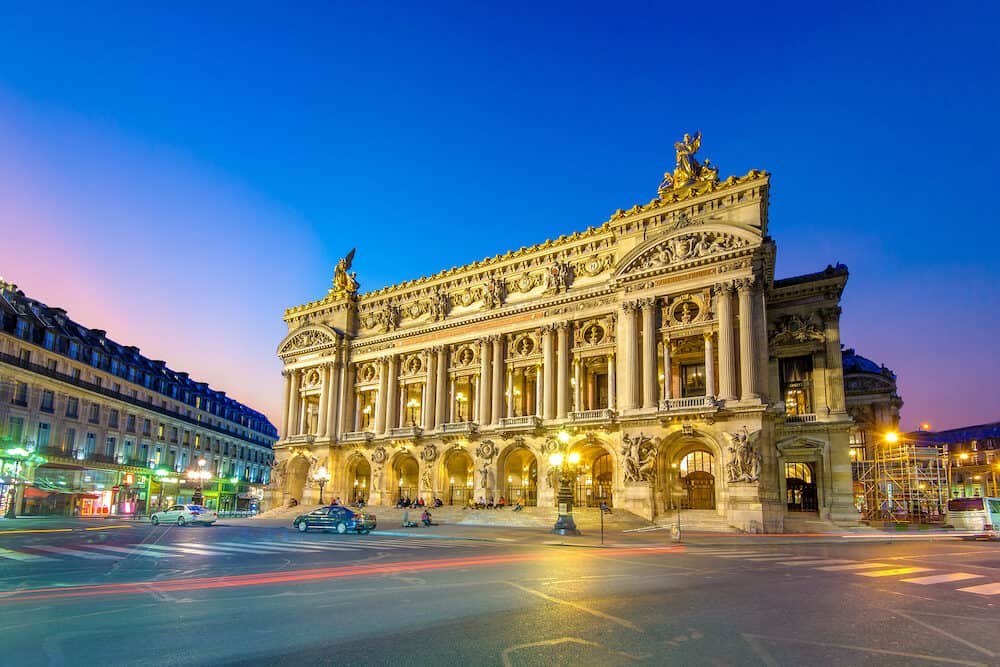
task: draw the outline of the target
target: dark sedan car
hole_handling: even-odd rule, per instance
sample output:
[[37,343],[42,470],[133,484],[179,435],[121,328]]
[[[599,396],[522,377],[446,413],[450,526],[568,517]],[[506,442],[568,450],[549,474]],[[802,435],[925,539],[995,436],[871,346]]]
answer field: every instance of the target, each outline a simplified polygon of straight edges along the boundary
[[298,516],[292,523],[300,532],[305,532],[311,528],[332,529],[341,534],[351,531],[363,534],[367,534],[376,527],[376,515],[360,512],[356,512],[346,507],[335,505],[320,508],[309,513]]

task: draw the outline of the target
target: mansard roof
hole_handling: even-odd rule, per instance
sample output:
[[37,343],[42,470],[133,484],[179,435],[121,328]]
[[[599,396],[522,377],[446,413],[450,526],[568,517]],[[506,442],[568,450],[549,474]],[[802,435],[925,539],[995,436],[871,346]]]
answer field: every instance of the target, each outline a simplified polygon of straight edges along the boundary
[[[90,354],[97,351],[109,360],[115,360],[125,366],[188,391],[193,395],[202,397],[234,412],[233,418],[226,418],[224,412],[218,416],[238,423],[241,416],[248,418],[245,427],[271,437],[277,437],[277,431],[263,414],[226,396],[225,392],[210,388],[208,384],[191,380],[188,373],[171,370],[163,360],[152,360],[140,354],[139,348],[123,345],[107,337],[105,330],[87,328],[69,318],[65,309],[49,306],[29,297],[14,284],[0,280],[0,330],[14,335],[18,319],[27,322],[32,328],[26,339],[33,344],[44,345],[46,331],[55,336],[52,352],[69,357],[69,343],[76,343],[86,358],[79,357],[75,360],[91,365]],[[161,394],[157,383],[152,382],[148,390]],[[181,398],[162,394],[175,400]],[[260,425],[253,429],[252,422]]]
[[775,289],[802,284],[840,276],[848,276],[849,272],[847,266],[839,263],[835,265],[829,265],[822,271],[775,280],[773,285]]
[[958,443],[963,443],[975,440],[1000,439],[1000,422],[994,422],[979,425],[959,427],[958,428],[934,432],[918,431],[908,435],[923,441],[939,444]]

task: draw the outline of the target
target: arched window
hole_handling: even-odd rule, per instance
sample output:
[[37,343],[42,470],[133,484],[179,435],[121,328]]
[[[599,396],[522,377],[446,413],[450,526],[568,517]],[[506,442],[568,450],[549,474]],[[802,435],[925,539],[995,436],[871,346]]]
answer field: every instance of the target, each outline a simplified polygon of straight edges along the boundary
[[705,472],[714,475],[714,457],[710,452],[704,451],[695,451],[686,455],[679,464],[681,477],[693,472]]

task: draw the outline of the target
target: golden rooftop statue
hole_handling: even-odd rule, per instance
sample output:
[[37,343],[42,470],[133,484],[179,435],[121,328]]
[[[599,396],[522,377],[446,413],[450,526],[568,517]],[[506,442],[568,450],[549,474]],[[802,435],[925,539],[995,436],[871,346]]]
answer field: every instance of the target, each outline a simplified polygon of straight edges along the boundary
[[359,287],[355,272],[347,273],[351,267],[356,249],[353,249],[344,257],[339,260],[335,268],[335,274],[333,280],[333,286],[330,292],[330,296],[352,298],[356,297]]
[[684,134],[683,140],[674,144],[676,152],[676,164],[672,173],[668,172],[664,174],[664,178],[659,187],[658,191],[661,196],[666,192],[672,190],[677,191],[699,182],[718,182],[718,167],[710,166],[710,160],[706,159],[703,165],[693,156],[700,149],[701,139],[701,134],[699,130],[693,139],[688,133]]

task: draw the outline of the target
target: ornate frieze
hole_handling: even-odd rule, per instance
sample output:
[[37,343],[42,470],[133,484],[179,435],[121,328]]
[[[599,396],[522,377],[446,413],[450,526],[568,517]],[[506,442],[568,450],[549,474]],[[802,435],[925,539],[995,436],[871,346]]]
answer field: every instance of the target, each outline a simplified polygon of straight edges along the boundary
[[805,317],[793,314],[780,317],[776,320],[774,328],[770,331],[769,336],[772,345],[817,342],[824,342],[826,338],[822,325],[815,314],[811,314]]
[[733,234],[721,232],[692,232],[667,238],[656,244],[630,263],[629,269],[645,271],[679,264],[711,255],[747,247],[749,244],[747,240]]
[[337,342],[335,337],[326,331],[318,329],[307,329],[287,340],[280,348],[278,352],[279,356],[284,356],[290,354],[300,354],[335,347]]

